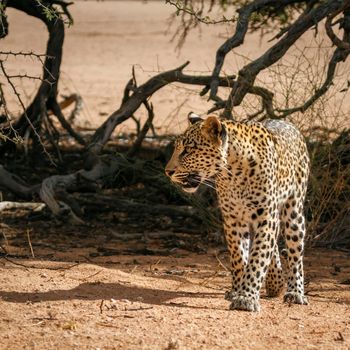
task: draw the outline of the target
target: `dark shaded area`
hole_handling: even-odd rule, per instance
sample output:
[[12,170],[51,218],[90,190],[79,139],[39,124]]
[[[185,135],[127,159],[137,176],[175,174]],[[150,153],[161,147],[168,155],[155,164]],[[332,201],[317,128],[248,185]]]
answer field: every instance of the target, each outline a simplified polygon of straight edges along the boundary
[[350,130],[344,130],[332,143],[327,139],[322,142],[310,142],[309,147],[312,164],[312,171],[309,183],[309,187],[307,203],[307,216],[309,223],[310,241],[317,245],[350,250],[350,146]]

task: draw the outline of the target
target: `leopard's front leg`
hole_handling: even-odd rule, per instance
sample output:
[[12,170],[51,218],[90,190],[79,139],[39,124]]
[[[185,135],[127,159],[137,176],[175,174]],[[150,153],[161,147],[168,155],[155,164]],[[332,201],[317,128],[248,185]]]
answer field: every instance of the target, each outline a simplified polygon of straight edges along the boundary
[[226,240],[230,256],[232,279],[232,290],[225,292],[225,299],[230,300],[236,296],[239,289],[241,285],[243,276],[246,266],[248,262],[249,252],[249,229],[247,224],[237,221],[233,215],[225,219],[224,223],[225,235]]
[[259,299],[261,286],[272,258],[276,243],[276,239],[279,221],[277,210],[271,214],[268,212],[268,208],[259,208],[257,212],[252,214],[252,221],[255,234],[252,241],[248,263],[245,269],[240,286],[236,296],[232,300],[230,307],[230,309],[237,309],[251,311],[260,311],[260,306]]

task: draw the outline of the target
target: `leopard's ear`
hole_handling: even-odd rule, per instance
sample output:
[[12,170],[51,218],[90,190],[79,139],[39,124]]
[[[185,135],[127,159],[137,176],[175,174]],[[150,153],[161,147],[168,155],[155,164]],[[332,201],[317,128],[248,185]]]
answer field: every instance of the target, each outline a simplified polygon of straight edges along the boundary
[[209,137],[214,143],[220,144],[221,140],[222,130],[222,125],[219,119],[215,116],[209,116],[203,123],[203,128],[202,126],[203,133]]
[[196,114],[192,112],[191,112],[188,114],[188,118],[189,122],[191,125],[197,123],[204,120],[203,119],[203,118]]

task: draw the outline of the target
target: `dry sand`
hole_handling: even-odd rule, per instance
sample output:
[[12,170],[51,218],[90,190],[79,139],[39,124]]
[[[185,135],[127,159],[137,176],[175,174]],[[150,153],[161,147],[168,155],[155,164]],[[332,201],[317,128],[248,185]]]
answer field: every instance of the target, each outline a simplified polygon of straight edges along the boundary
[[[169,256],[119,256],[88,258],[90,249],[73,249],[68,246],[69,253],[64,254],[52,249],[53,259],[64,260],[65,263],[48,261],[38,248],[34,250],[40,259],[24,260],[13,260],[30,267],[17,266],[8,261],[0,260],[0,349],[8,350],[27,349],[43,350],[52,349],[158,349],[162,350],[179,349],[248,349],[326,349],[348,350],[350,346],[350,287],[339,283],[350,277],[349,255],[337,252],[317,250],[308,253],[306,258],[307,290],[310,305],[306,306],[283,304],[281,298],[261,299],[262,310],[259,314],[228,310],[229,303],[224,300],[224,292],[229,286],[230,275],[221,266],[215,256],[215,251],[202,255],[179,251]],[[219,258],[227,265],[227,255]]]

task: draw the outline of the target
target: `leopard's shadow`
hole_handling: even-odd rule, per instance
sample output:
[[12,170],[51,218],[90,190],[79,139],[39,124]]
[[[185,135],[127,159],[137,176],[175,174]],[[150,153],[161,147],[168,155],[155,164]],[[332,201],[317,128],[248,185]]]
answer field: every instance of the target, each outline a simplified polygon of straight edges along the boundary
[[140,302],[152,305],[162,305],[182,307],[205,309],[209,307],[201,306],[187,305],[187,303],[176,302],[172,303],[170,300],[183,297],[198,298],[223,298],[223,293],[216,292],[212,293],[198,293],[178,291],[173,291],[156,289],[133,286],[128,286],[121,283],[106,283],[98,282],[96,283],[82,283],[76,287],[71,289],[59,289],[42,292],[17,292],[0,291],[0,300],[17,303],[54,301],[69,300],[105,300],[112,299],[119,300],[126,299],[132,302]]

